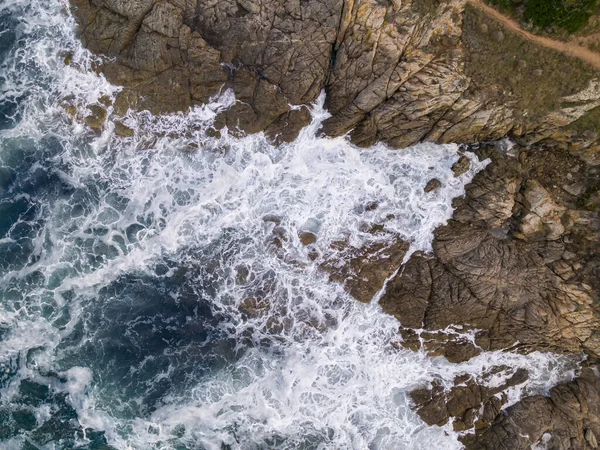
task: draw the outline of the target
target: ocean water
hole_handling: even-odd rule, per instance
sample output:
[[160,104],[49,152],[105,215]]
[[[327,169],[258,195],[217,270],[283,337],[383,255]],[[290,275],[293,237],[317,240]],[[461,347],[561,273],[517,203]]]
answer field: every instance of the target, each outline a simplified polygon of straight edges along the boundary
[[[457,159],[458,146],[425,144],[399,151],[379,145],[369,149],[357,149],[344,138],[319,138],[318,127],[326,115],[323,96],[313,106],[313,121],[295,142],[276,148],[261,135],[240,138],[224,130],[218,138],[207,132],[219,111],[236,102],[230,91],[185,115],[153,116],[147,113],[130,113],[125,123],[136,131],[132,138],[117,137],[110,119],[99,135],[71,116],[74,105],[80,118],[88,113],[85,107],[113,97],[118,90],[91,70],[96,59],[79,45],[66,0],[0,0],[0,449],[459,449],[460,443],[451,426],[427,427],[411,409],[409,391],[437,379],[449,386],[456,375],[467,373],[480,377],[494,365],[529,369],[529,382],[508,392],[511,404],[527,393],[543,393],[556,383],[574,376],[577,360],[546,353],[523,355],[491,351],[460,365],[398,348],[398,321],[382,313],[375,298],[369,305],[356,302],[318,267],[333,257],[343,263],[344,254],[333,254],[332,243],[343,240],[353,247],[401,237],[411,243],[411,251],[430,251],[433,230],[452,216],[451,199],[464,194],[464,187],[486,163],[471,155],[471,171],[456,179],[449,168]],[[317,243],[303,247],[297,233],[305,228],[317,233]],[[422,189],[433,176],[443,181],[442,189],[426,195]],[[385,224],[388,233],[374,235],[364,231],[366,224]],[[482,382],[500,383],[510,369]]]

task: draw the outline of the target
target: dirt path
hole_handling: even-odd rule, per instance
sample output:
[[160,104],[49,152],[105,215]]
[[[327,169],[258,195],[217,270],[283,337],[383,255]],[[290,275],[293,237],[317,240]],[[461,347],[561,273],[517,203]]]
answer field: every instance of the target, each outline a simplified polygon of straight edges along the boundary
[[596,32],[596,33],[585,36],[576,36],[573,40],[577,41],[580,45],[592,45],[600,43],[600,32]]
[[535,35],[522,29],[520,25],[515,21],[505,16],[491,7],[482,2],[482,0],[466,0],[472,5],[503,24],[508,28],[530,41],[548,48],[553,49],[570,56],[578,58],[592,65],[595,69],[600,70],[600,54],[594,52],[586,48],[573,43],[563,42],[540,36]]

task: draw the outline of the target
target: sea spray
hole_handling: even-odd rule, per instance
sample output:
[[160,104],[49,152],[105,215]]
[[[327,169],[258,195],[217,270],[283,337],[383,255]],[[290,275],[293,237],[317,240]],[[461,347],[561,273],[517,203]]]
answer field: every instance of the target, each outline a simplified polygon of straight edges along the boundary
[[[1,69],[0,198],[0,388],[4,435],[0,436],[8,448],[21,449],[27,441],[43,448],[90,448],[105,442],[117,449],[326,448],[461,448],[452,427],[427,427],[410,408],[409,391],[437,379],[449,387],[457,375],[468,373],[478,377],[495,365],[528,369],[530,380],[508,392],[511,404],[525,393],[539,393],[574,374],[576,360],[549,354],[488,352],[460,365],[397,348],[399,322],[382,313],[377,303],[359,304],[319,268],[335,241],[357,247],[376,240],[403,239],[410,243],[410,251],[430,251],[434,230],[452,215],[452,200],[485,164],[470,154],[471,170],[457,179],[451,172],[458,146],[425,144],[399,151],[380,144],[368,149],[355,148],[346,138],[319,138],[319,124],[327,117],[322,96],[312,109],[313,120],[293,143],[275,147],[261,134],[241,138],[225,129],[217,136],[207,134],[219,112],[236,101],[227,89],[211,102],[186,114],[155,116],[145,112],[129,112],[123,122],[134,131],[133,137],[119,137],[110,118],[98,135],[70,116],[88,115],[87,106],[112,98],[119,90],[91,71],[95,58],[80,46],[64,1],[0,0],[0,18],[15,31],[3,41]],[[298,235],[309,224],[317,240],[306,247]],[[432,177],[441,180],[441,188],[427,195],[422,189]],[[384,224],[387,233],[371,234],[363,224]],[[506,372],[481,382],[499,385]],[[73,55],[69,65],[64,64],[64,54]]]

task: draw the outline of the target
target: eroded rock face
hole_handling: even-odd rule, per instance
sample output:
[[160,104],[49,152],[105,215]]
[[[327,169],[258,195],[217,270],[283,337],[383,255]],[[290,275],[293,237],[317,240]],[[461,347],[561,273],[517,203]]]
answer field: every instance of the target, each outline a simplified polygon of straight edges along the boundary
[[325,83],[342,10],[342,0],[290,1],[219,0],[215,1],[172,0],[168,1],[144,0],[72,0],[74,12],[79,22],[83,41],[92,51],[117,57],[116,62],[106,62],[102,68],[110,80],[126,88],[119,101],[122,110],[129,106],[159,112],[185,111],[192,105],[206,102],[224,88],[232,88],[239,102],[221,118],[221,124],[250,133],[272,128],[273,133],[290,132],[289,127],[297,130],[308,122],[309,116],[306,110],[290,110],[290,104],[296,105],[314,102]]
[[[600,104],[600,83],[594,82],[595,73],[584,64],[522,40],[472,8],[463,0],[428,1],[350,0],[231,0],[209,1],[186,0],[71,0],[84,42],[92,51],[116,57],[103,63],[102,70],[111,81],[125,87],[114,110],[121,115],[129,107],[160,112],[185,111],[192,105],[204,103],[225,88],[232,88],[239,102],[221,116],[218,125],[251,133],[264,130],[278,140],[291,140],[310,119],[307,108],[293,109],[289,106],[313,103],[324,88],[327,93],[327,107],[333,115],[322,127],[329,136],[349,133],[355,143],[366,146],[380,140],[401,148],[423,140],[439,142],[474,142],[498,139],[507,135],[526,137],[527,143],[548,139],[566,142],[575,150],[595,148],[599,136],[562,130]],[[492,38],[502,32],[502,40]],[[540,69],[539,61],[548,62]]]
[[[506,404],[508,399],[505,391],[509,388],[524,383],[528,378],[528,372],[523,369],[518,369],[502,384],[489,388],[482,383],[486,380],[476,380],[469,376],[459,376],[451,389],[445,390],[440,382],[434,382],[431,388],[425,388],[417,389],[410,393],[418,414],[427,424],[441,426],[451,420],[455,431],[463,431],[474,427],[481,428],[488,426],[501,414],[502,406]],[[510,370],[506,367],[493,367],[488,374],[484,374],[483,378],[489,377],[492,373]]]
[[463,439],[467,450],[495,450],[501,448],[508,448],[516,450],[527,450],[537,443],[542,448],[549,448],[559,450],[589,450],[598,448],[598,437],[600,437],[600,379],[594,369],[586,368],[578,378],[571,382],[558,385],[550,390],[549,396],[537,396],[529,397],[510,407],[489,427]]
[[[561,189],[550,186],[547,190],[542,184],[548,181],[541,172],[538,179],[516,159],[491,151],[494,162],[467,187],[467,198],[458,200],[454,219],[436,231],[433,245],[435,256],[415,255],[389,284],[381,300],[382,308],[399,318],[406,336],[406,328],[427,331],[428,349],[446,346],[445,342],[458,342],[443,335],[446,327],[461,326],[475,333],[475,345],[484,350],[506,349],[515,346],[522,350],[533,349],[575,353],[583,351],[595,357],[600,356],[600,312],[596,306],[598,299],[597,280],[600,224],[597,211],[578,209],[571,198],[558,199],[555,195]],[[565,155],[561,163],[563,171],[576,164],[578,159]],[[592,191],[596,182],[597,174],[587,180]],[[473,356],[473,351],[464,351],[465,357]],[[538,152],[536,157],[544,158],[543,152]]]

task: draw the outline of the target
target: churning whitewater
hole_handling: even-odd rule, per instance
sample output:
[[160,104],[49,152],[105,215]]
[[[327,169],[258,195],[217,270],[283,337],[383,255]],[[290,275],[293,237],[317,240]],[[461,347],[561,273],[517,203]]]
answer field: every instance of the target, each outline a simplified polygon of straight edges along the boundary
[[[218,137],[208,132],[218,112],[236,102],[229,91],[185,115],[153,116],[148,113],[129,113],[125,124],[136,132],[132,138],[117,137],[109,120],[100,136],[72,117],[89,115],[88,105],[106,103],[118,90],[93,72],[94,58],[79,45],[66,3],[59,0],[0,0],[0,441],[6,449],[260,449],[445,449],[462,448],[451,426],[427,427],[410,408],[409,391],[437,379],[450,386],[458,373],[479,376],[494,364],[527,368],[531,376],[525,385],[526,392],[543,392],[556,383],[573,376],[577,361],[549,354],[485,353],[463,364],[450,364],[444,359],[398,349],[398,321],[382,313],[375,299],[370,305],[357,302],[319,268],[338,241],[355,247],[400,235],[414,250],[430,251],[434,229],[451,218],[453,198],[463,194],[465,184],[486,165],[471,154],[471,171],[456,179],[450,168],[457,159],[457,146],[424,144],[400,152],[381,145],[359,150],[343,138],[319,138],[319,125],[327,116],[323,96],[313,108],[313,121],[295,142],[275,148],[262,134],[242,138],[223,129]],[[307,228],[319,237],[313,245],[303,246],[297,234]],[[365,232],[364,223],[384,223],[389,233],[382,235]],[[422,189],[432,177],[442,181],[441,189],[425,195]],[[509,405],[524,393],[513,387]],[[502,372],[484,383],[501,384]]]

